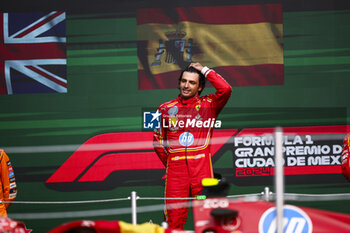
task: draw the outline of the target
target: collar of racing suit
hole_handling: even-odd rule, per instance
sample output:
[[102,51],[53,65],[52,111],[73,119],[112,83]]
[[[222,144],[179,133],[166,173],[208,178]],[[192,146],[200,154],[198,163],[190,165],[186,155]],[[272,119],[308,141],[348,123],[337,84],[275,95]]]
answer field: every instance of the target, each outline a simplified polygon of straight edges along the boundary
[[198,95],[187,99],[182,98],[182,97],[179,93],[178,97],[178,101],[183,105],[186,105],[191,104],[197,102],[200,98]]

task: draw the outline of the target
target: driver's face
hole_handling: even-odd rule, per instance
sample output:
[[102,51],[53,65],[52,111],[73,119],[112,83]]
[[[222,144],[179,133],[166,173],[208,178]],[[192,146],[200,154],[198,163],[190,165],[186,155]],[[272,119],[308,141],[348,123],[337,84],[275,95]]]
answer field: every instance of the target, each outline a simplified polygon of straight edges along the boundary
[[181,96],[185,99],[191,98],[198,95],[200,93],[198,92],[202,90],[202,87],[199,86],[199,76],[197,73],[187,72],[185,71],[182,76],[182,77],[180,81],[180,92]]

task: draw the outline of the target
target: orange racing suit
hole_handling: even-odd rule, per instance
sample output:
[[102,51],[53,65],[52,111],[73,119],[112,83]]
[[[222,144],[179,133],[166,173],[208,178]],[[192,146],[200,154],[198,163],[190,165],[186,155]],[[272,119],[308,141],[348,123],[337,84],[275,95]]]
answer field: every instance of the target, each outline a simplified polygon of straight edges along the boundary
[[[183,229],[187,218],[188,206],[181,205],[182,200],[173,200],[170,198],[184,198],[193,197],[201,194],[202,189],[201,180],[204,178],[213,178],[213,171],[211,161],[210,147],[211,139],[214,127],[220,127],[220,122],[216,120],[217,116],[228,100],[231,94],[231,86],[218,74],[213,70],[204,67],[201,71],[210,82],[216,88],[216,93],[207,95],[202,97],[196,96],[189,99],[183,99],[180,95],[175,99],[160,105],[157,110],[161,113],[161,128],[155,130],[153,140],[156,153],[167,169],[166,174],[165,197],[166,201],[165,216],[170,228],[174,228]],[[180,208],[174,208],[174,205],[180,205]]]
[[[0,205],[0,217],[7,217],[7,210],[11,204],[6,201],[12,201],[16,198],[17,192],[17,188],[15,180],[14,173],[11,163],[8,156],[7,155],[4,151],[5,150],[0,149],[0,182],[1,186],[0,191],[0,199],[2,202]],[[8,203],[3,203],[3,201],[5,201]]]

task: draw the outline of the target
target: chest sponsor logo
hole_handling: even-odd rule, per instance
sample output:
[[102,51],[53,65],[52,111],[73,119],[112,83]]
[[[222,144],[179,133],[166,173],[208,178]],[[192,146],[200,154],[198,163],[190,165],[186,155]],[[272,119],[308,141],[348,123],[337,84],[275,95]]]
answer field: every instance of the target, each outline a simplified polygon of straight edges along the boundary
[[179,138],[179,143],[183,146],[190,146],[192,145],[194,141],[194,137],[193,134],[192,134],[188,132],[185,132],[181,134]]
[[168,110],[168,114],[171,116],[173,116],[178,113],[178,108],[179,107],[175,106],[173,107]]

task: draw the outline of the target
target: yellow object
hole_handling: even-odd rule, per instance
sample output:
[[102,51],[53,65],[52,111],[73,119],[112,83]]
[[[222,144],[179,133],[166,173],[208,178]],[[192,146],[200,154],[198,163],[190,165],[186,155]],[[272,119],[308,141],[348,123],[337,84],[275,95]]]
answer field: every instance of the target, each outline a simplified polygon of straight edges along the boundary
[[162,227],[156,224],[146,223],[135,225],[121,221],[119,221],[120,231],[122,233],[164,233],[165,231],[166,230]]
[[211,186],[215,186],[219,184],[219,180],[215,178],[205,178],[203,179],[202,180],[202,186],[207,187]]

